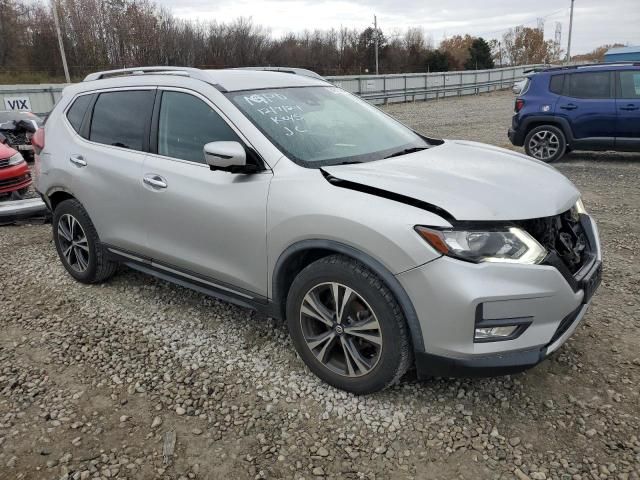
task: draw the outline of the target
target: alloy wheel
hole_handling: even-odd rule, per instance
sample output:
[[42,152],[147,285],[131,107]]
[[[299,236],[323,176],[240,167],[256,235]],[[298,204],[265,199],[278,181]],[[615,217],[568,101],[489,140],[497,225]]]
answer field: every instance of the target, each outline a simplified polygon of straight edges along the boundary
[[349,377],[359,377],[365,375],[375,368],[380,358],[383,344],[381,326],[373,310],[363,298],[351,288],[336,282],[329,282],[317,285],[308,291],[303,299],[300,311],[300,320],[303,336],[307,346],[316,358],[327,368],[337,374]]
[[554,157],[560,148],[560,140],[556,134],[547,130],[542,130],[535,133],[531,138],[529,142],[529,148],[534,158],[542,160],[548,160]]
[[59,218],[57,233],[61,251],[68,265],[77,272],[81,273],[88,269],[89,263],[89,247],[86,235],[81,225],[73,215],[65,214]]

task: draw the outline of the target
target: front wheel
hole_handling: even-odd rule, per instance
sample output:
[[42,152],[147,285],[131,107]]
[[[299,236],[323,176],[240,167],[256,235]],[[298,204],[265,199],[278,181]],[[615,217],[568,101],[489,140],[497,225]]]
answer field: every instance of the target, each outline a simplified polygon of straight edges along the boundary
[[338,388],[358,394],[372,393],[383,389],[397,382],[410,366],[412,358],[408,328],[400,307],[390,291],[376,275],[359,262],[341,255],[333,255],[321,259],[306,267],[294,280],[287,299],[287,319],[292,340],[298,353],[310,369],[324,381]]
[[564,155],[567,147],[566,138],[562,130],[555,126],[551,125],[543,125],[533,128],[527,135],[524,142],[526,154],[541,161],[549,163],[556,161]]

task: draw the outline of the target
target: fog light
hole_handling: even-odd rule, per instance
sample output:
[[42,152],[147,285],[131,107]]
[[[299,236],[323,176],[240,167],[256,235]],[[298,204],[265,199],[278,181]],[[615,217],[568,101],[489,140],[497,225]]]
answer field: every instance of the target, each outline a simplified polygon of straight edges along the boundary
[[478,341],[493,339],[497,340],[501,339],[505,339],[512,336],[516,331],[519,327],[519,325],[512,325],[508,326],[491,327],[483,328],[475,328],[475,340]]

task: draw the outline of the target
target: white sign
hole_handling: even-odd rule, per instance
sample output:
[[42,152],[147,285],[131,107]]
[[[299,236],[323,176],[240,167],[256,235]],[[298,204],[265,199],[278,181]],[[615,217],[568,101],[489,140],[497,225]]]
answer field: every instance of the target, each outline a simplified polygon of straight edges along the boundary
[[30,100],[28,96],[21,97],[4,97],[4,106],[6,110],[17,111],[31,111],[31,107]]

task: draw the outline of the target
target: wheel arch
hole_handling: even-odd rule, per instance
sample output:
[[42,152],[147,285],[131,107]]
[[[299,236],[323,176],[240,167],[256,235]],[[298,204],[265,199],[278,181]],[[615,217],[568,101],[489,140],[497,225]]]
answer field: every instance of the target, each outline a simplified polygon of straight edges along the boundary
[[392,292],[403,313],[410,331],[412,345],[414,352],[425,352],[422,332],[416,312],[408,295],[396,277],[379,261],[367,254],[353,247],[334,240],[312,239],[300,241],[288,247],[279,257],[275,264],[272,276],[272,298],[282,318],[286,318],[286,301],[291,284],[300,271],[313,262],[323,257],[335,254],[341,254],[360,262],[376,274]]
[[72,199],[77,200],[77,198],[68,190],[63,187],[53,187],[47,191],[46,195],[43,195],[45,201],[52,212],[53,212],[58,204],[65,200]]
[[565,136],[566,144],[569,145],[573,142],[573,136],[570,124],[565,118],[554,116],[537,115],[539,116],[536,116],[527,117],[524,122],[523,129],[524,133],[523,138],[526,138],[530,131],[535,128],[540,126],[547,125],[555,126],[561,130]]

